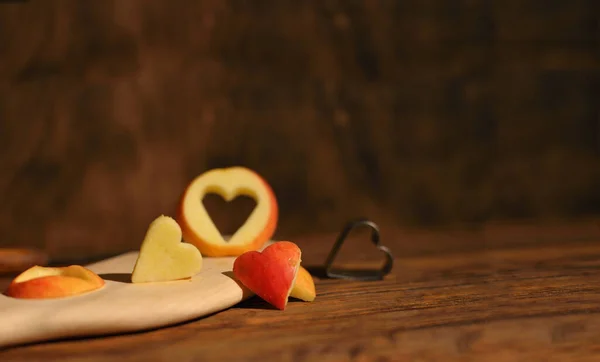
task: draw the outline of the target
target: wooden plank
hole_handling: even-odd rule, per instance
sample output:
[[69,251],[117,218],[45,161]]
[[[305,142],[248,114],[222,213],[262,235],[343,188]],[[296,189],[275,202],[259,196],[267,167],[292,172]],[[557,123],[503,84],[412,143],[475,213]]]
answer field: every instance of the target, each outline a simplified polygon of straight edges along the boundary
[[540,360],[572,359],[590,361],[599,355],[600,307],[600,288],[596,281],[600,279],[600,243],[574,244],[556,245],[454,252],[398,258],[392,275],[380,282],[354,282],[316,279],[317,299],[312,303],[291,302],[285,312],[273,310],[258,298],[252,298],[221,313],[174,327],[141,334],[132,334],[115,337],[69,341],[11,349],[0,353],[0,359],[18,361],[43,357],[48,360],[75,360],[98,361],[117,356],[126,360],[158,360],[176,358],[212,360],[320,360],[416,360],[481,360],[500,361],[513,359]]

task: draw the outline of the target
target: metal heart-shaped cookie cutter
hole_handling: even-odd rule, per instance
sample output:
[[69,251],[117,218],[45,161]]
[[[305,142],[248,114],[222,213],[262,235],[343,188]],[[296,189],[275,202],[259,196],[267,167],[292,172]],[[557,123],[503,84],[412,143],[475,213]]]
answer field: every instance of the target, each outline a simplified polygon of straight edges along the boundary
[[[385,246],[380,244],[380,234],[379,227],[372,221],[363,218],[347,223],[339,235],[328,256],[325,262],[324,270],[327,278],[344,279],[364,281],[369,280],[381,280],[392,271],[394,259],[390,249]],[[371,242],[385,255],[386,259],[384,264],[381,269],[375,270],[351,269],[333,269],[333,263],[342,245],[352,230],[364,226],[371,228]]]

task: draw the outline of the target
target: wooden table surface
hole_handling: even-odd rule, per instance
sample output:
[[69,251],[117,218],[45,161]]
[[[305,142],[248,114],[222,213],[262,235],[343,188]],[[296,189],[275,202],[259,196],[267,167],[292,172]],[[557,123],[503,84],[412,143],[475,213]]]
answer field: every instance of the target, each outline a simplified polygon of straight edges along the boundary
[[[181,325],[136,334],[70,340],[15,347],[0,351],[0,361],[42,360],[47,361],[235,361],[239,360],[318,361],[600,361],[600,222],[593,220],[578,223],[540,226],[497,225],[469,231],[453,230],[430,232],[383,229],[383,243],[390,247],[397,257],[392,274],[382,281],[368,282],[316,279],[317,299],[314,303],[291,302],[285,311],[277,311],[255,298],[223,312]],[[376,264],[378,253],[362,235],[355,235],[342,250],[340,260],[344,265],[369,266]],[[324,261],[336,234],[293,238],[303,249],[303,265],[317,265]],[[0,281],[3,288],[10,280],[5,278]]]

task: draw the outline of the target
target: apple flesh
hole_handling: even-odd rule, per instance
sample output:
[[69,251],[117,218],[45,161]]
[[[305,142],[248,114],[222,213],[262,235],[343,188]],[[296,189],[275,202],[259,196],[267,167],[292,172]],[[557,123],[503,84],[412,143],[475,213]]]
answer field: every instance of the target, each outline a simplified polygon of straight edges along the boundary
[[289,296],[303,301],[310,302],[314,301],[316,297],[316,291],[314,281],[310,273],[304,268],[300,265],[298,272],[295,282]]
[[100,288],[105,285],[105,281],[96,274],[88,269],[78,265],[72,265],[65,267],[50,267],[34,266],[28,269],[16,277],[11,283],[6,291],[6,295],[14,298],[37,299],[57,298],[77,295],[89,292]]
[[296,280],[301,260],[301,251],[297,245],[288,241],[281,241],[272,244],[265,248],[262,252],[254,251],[250,251],[238,256],[234,262],[233,271],[236,278],[245,286],[258,296],[275,307],[280,310],[284,310],[287,304],[291,292]]
[[162,215],[153,221],[150,225],[140,248],[140,251],[133,270],[131,279],[133,283],[163,282],[189,278],[195,275],[201,270],[203,262],[201,253],[195,246],[187,243],[182,243],[182,233],[181,229],[175,220],[167,216]]
[[[244,167],[231,167],[210,170],[196,177],[186,188],[179,203],[177,220],[181,226],[184,240],[195,245],[206,256],[217,257],[238,256],[246,252],[260,249],[272,236],[276,228],[278,220],[278,205],[274,192],[266,181],[254,171]],[[256,206],[244,224],[226,242],[209,215],[202,202],[204,196],[209,193],[219,194],[225,201],[230,201],[239,196],[246,195],[256,200]]]

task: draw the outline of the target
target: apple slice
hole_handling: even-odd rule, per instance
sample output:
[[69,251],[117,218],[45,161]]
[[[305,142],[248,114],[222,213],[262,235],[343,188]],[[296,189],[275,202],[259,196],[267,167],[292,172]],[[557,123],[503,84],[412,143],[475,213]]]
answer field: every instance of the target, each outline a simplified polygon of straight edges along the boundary
[[90,270],[78,265],[73,265],[64,267],[50,267],[34,266],[26,270],[15,278],[11,283],[6,291],[6,295],[16,298],[33,299],[42,299],[72,296],[92,291],[100,288],[105,285],[104,280]]
[[[270,239],[274,232],[278,221],[278,207],[275,195],[268,183],[254,171],[243,167],[231,167],[210,170],[198,176],[188,185],[181,198],[178,210],[178,222],[180,223],[185,241],[195,245],[206,256],[220,257],[229,256],[239,256],[245,252],[259,249]],[[252,197],[256,202],[256,206],[244,224],[226,242],[201,202],[207,193],[216,193],[228,202],[241,195]]]
[[162,282],[190,278],[199,272],[202,267],[202,255],[198,249],[193,245],[181,242],[182,238],[182,233],[181,229],[175,220],[167,216],[162,215],[153,221],[150,225],[140,249],[140,251],[133,270],[131,279],[133,283]]
[[292,289],[290,293],[290,297],[296,298],[307,302],[311,302],[315,300],[316,296],[316,293],[314,281],[311,275],[304,267],[300,266],[298,272],[295,282]]
[[272,244],[265,248],[262,252],[254,251],[250,251],[238,256],[234,262],[233,271],[234,275],[240,282],[254,293],[278,309],[284,310],[287,304],[289,295],[293,288],[301,261],[301,251],[297,245],[288,241],[280,241]]

